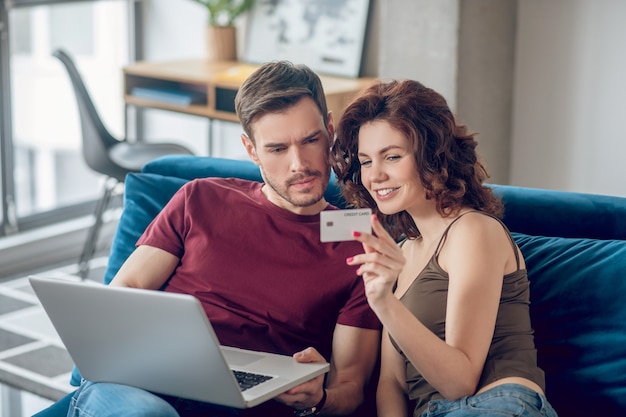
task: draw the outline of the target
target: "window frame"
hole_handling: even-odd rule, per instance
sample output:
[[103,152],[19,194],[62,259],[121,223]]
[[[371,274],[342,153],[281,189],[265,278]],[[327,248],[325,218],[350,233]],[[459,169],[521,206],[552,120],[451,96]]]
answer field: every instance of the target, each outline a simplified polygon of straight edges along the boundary
[[[83,2],[95,2],[100,0],[0,0],[0,154],[0,237],[9,236],[83,216],[92,214],[97,204],[96,200],[58,207],[47,211],[25,216],[18,218],[15,205],[15,157],[14,138],[12,122],[11,71],[9,12],[14,9],[46,5]],[[129,63],[141,59],[142,53],[140,32],[142,28],[141,19],[142,0],[124,0],[127,4],[128,15],[129,57]]]

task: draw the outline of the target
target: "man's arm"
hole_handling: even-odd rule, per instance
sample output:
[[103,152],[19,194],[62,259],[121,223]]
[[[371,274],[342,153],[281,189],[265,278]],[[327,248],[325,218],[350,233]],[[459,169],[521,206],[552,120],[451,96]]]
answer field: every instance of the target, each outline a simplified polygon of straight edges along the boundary
[[404,359],[392,344],[388,333],[384,332],[381,344],[381,364],[380,375],[377,390],[377,413],[379,417],[404,416],[411,415],[408,411],[408,398],[406,380],[406,371]]
[[343,415],[353,413],[364,400],[363,394],[372,374],[373,369],[377,362],[380,343],[380,331],[354,327],[337,324],[333,335],[333,350],[330,369],[326,385],[327,399],[321,413],[323,415]]
[[[330,366],[325,387],[323,375],[302,384],[277,397],[278,400],[295,409],[300,410],[316,406],[321,400],[323,396],[323,390],[326,389],[327,397],[321,411],[321,415],[345,415],[353,413],[363,401],[365,386],[369,381],[378,357],[380,338],[380,331],[354,327],[337,324],[333,335],[333,351]],[[314,348],[308,348],[295,354],[294,358],[300,362],[321,362],[325,360]]]
[[109,285],[148,289],[160,289],[170,277],[177,266],[179,262],[179,258],[161,249],[145,245],[141,245],[129,256]]

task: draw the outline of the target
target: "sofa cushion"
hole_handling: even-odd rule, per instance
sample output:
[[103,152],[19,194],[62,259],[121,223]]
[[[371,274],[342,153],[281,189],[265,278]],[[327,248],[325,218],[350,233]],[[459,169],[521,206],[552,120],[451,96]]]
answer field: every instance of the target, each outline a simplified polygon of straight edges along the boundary
[[547,396],[559,414],[564,416],[585,415],[618,415],[626,409],[626,304],[623,299],[626,292],[626,240],[600,240],[535,236],[513,233],[526,261],[531,285],[531,315],[534,328],[539,364],[546,372]]
[[111,281],[123,263],[134,250],[137,241],[149,224],[171,198],[188,180],[174,177],[166,177],[154,174],[129,174],[125,180],[124,207],[114,237],[103,281],[106,285]]

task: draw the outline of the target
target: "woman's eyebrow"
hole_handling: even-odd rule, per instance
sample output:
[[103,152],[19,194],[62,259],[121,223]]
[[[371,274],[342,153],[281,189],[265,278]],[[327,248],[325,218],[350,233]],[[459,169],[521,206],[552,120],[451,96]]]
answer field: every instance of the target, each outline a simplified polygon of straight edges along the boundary
[[[375,153],[382,154],[388,152],[389,150],[396,149],[400,149],[403,147],[396,145],[390,145],[381,149],[377,152]],[[358,152],[357,155],[360,156],[364,156],[364,157],[368,156],[366,153],[362,152]]]

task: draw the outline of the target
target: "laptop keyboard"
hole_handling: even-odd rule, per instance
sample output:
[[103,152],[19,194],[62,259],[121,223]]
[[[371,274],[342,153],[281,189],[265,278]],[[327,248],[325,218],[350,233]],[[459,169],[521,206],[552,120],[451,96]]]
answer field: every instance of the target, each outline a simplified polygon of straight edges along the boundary
[[241,390],[244,391],[257,385],[274,377],[271,376],[241,371],[233,370],[233,372],[239,384]]

